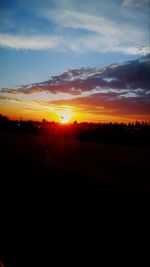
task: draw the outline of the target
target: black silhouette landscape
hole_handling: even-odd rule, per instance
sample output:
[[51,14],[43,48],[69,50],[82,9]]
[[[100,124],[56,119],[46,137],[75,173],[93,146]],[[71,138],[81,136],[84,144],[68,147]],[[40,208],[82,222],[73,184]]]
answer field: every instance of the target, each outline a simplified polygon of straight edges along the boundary
[[149,172],[150,146],[149,140],[150,130],[150,124],[143,122],[138,122],[126,124],[100,123],[77,123],[77,120],[71,124],[63,124],[52,122],[48,122],[44,118],[42,122],[34,121],[11,121],[5,116],[0,115],[1,169],[2,176],[0,180],[2,191],[5,196],[17,195],[27,201],[30,195],[34,198],[43,197],[50,201],[50,199],[106,199],[127,197],[136,198],[149,198],[150,188]]

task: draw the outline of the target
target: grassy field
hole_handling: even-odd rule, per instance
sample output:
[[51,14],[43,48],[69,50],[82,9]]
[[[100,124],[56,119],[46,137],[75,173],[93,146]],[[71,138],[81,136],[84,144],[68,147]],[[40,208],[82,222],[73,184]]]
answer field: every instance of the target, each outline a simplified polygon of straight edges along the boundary
[[8,196],[16,195],[27,200],[28,196],[37,198],[58,199],[103,199],[124,197],[143,198],[148,198],[150,191],[150,181],[149,177],[150,169],[150,156],[149,149],[129,147],[117,145],[95,143],[79,141],[62,136],[53,137],[27,134],[7,133],[0,133],[1,162],[1,174],[0,183],[3,193]]

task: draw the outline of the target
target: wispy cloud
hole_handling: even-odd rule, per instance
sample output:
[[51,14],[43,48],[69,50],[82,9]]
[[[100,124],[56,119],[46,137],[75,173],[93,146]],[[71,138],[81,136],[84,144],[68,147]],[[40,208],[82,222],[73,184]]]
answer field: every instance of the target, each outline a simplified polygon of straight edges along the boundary
[[97,35],[89,35],[85,37],[78,37],[75,39],[72,38],[64,39],[63,43],[63,47],[67,48],[75,52],[82,53],[93,51],[101,53],[111,52],[122,53],[128,55],[145,55],[149,53],[150,49],[148,45],[143,45],[143,41],[140,41],[135,44],[136,43],[132,41],[130,45],[129,42],[120,42],[120,40],[115,38],[111,40],[111,36],[102,36],[104,37]]
[[123,2],[123,6],[128,7],[135,5],[149,5],[149,0],[124,0]]
[[61,41],[61,37],[55,36],[41,36],[43,35],[35,36],[26,36],[7,34],[0,34],[0,46],[5,47],[13,48],[18,49],[29,49],[36,50],[51,49],[56,48],[60,45]]
[[[38,35],[32,34],[18,34],[6,33],[8,34],[0,33],[0,46],[5,47],[16,49],[46,50],[51,49],[66,51],[70,50],[77,53],[92,52],[97,52],[101,53],[110,52],[117,52],[129,55],[143,55],[149,52],[149,43],[148,36],[147,32],[138,26],[123,22],[118,23],[117,21],[114,21],[112,17],[110,18],[100,14],[95,14],[90,13],[82,12],[78,10],[66,9],[62,10],[57,9],[42,9],[41,13],[39,13],[39,17],[46,19],[55,26],[55,30],[53,32],[53,36],[49,33],[42,34],[40,31]],[[132,0],[127,0],[123,2],[124,5],[128,5],[136,1]],[[83,32],[82,36],[80,33],[81,29]],[[142,3],[147,2],[143,0]]]
[[[113,37],[120,38],[124,38],[124,34],[126,34],[132,31],[134,31],[136,35],[136,36],[141,37],[141,33],[134,27],[132,25],[122,24],[120,25],[112,20],[101,15],[93,15],[86,13],[81,13],[80,11],[76,12],[76,11],[65,10],[59,14],[57,12],[52,14],[52,12],[50,11],[45,11],[44,16],[51,20],[55,20],[61,27],[75,29],[80,29],[98,33],[105,36],[106,35],[110,37],[108,38],[115,38]],[[128,36],[128,38],[132,38],[134,37]]]
[[[91,51],[108,52],[121,52],[126,54],[130,54],[134,55],[139,54],[144,54],[148,53],[148,37],[146,33],[141,29],[127,23],[117,23],[110,19],[102,16],[99,14],[98,16],[69,10],[65,10],[59,13],[60,14],[47,10],[42,13],[47,19],[55,21],[60,27],[66,29],[70,29],[78,32],[78,30],[84,30],[85,32],[82,37],[79,35],[74,36],[72,35],[68,36],[68,35],[64,38],[63,45],[74,51],[81,52]],[[143,49],[139,49],[142,45]]]
[[22,99],[11,97],[9,97],[5,95],[5,96],[0,95],[0,100],[9,100],[17,102],[20,102],[21,100]]
[[79,53],[84,53],[90,51],[94,51],[103,53],[108,52],[121,52],[125,54],[136,55],[146,55],[149,51],[149,46],[143,46],[142,42],[139,43],[140,46],[138,46],[138,41],[136,46],[130,45],[125,46],[125,42],[120,42],[114,35],[114,39],[108,32],[105,35],[101,36],[97,34],[90,34],[83,37],[77,37],[75,38],[71,36],[42,36],[44,35],[38,36],[20,36],[9,34],[0,34],[0,47],[6,47],[14,49],[20,49],[41,50],[45,50],[54,49],[60,51],[65,51],[70,50]]

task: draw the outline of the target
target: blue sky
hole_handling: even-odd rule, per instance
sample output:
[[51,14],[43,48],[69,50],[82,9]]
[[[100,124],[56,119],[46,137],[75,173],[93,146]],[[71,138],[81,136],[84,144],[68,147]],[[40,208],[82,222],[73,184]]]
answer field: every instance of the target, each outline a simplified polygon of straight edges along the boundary
[[0,0],[0,88],[5,87],[13,87],[49,79],[51,75],[57,75],[69,68],[74,68],[82,66],[104,66],[116,62],[121,63],[127,60],[137,58],[149,52],[149,9],[148,0],[111,0],[107,1],[89,0],[29,0]]

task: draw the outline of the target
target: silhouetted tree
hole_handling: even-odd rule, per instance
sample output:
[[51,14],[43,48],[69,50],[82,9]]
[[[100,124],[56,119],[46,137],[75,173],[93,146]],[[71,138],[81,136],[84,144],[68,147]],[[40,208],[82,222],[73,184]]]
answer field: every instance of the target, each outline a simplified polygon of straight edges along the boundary
[[8,122],[9,120],[10,119],[6,116],[2,116],[4,115],[0,114],[0,122]]
[[77,125],[78,124],[76,119],[73,123],[73,125]]

